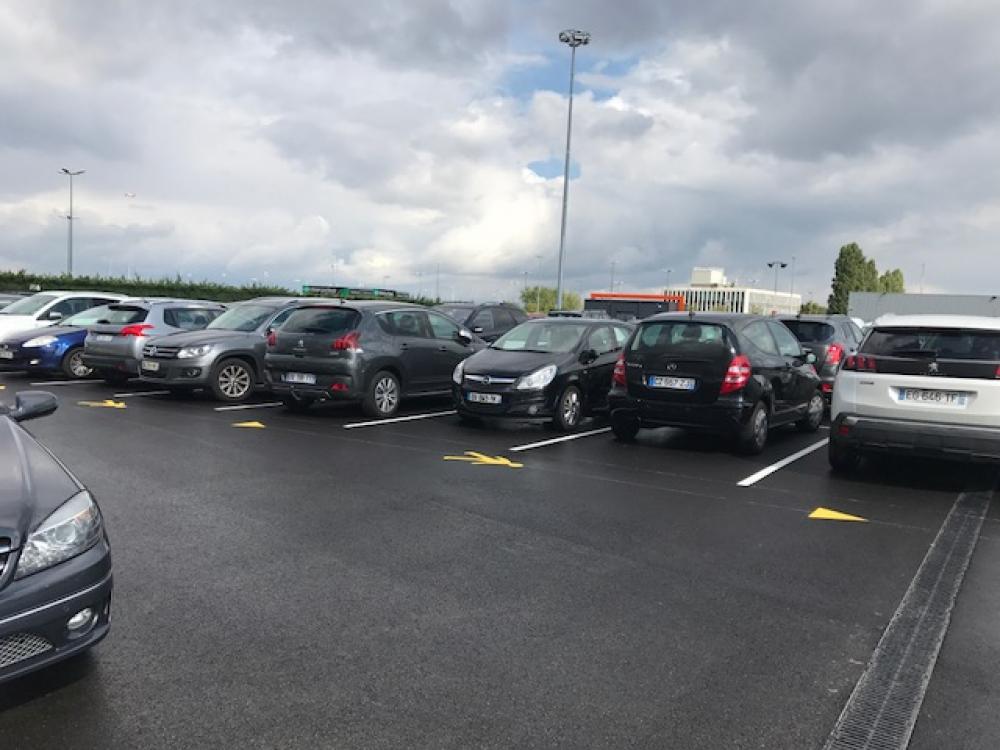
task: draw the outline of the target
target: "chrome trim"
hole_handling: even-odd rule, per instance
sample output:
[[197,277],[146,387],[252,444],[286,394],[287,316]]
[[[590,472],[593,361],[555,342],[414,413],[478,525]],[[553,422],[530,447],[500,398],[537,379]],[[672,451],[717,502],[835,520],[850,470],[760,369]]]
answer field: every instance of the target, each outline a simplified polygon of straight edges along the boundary
[[500,377],[487,375],[478,375],[465,373],[464,378],[470,381],[490,385],[494,384],[499,385],[509,385],[516,382],[517,378]]
[[26,611],[0,619],[0,626],[31,616],[48,609],[60,606],[78,597],[86,595],[100,588],[110,581],[113,573],[109,572],[101,581],[87,588],[64,597],[60,599]]

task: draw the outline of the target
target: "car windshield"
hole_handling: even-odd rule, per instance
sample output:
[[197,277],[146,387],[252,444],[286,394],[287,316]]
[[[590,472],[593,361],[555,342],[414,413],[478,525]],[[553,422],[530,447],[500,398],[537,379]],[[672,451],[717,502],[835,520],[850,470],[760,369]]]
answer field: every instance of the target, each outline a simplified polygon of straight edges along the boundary
[[638,335],[633,340],[630,351],[643,352],[686,351],[691,352],[709,349],[722,349],[728,347],[722,326],[715,324],[684,321],[656,321],[643,324]]
[[463,323],[468,317],[473,309],[471,306],[444,305],[433,308],[436,310],[450,317],[460,323]]
[[783,320],[782,322],[796,337],[800,342],[809,343],[824,343],[831,340],[835,334],[835,330],[834,326],[828,323],[817,321],[793,320]]
[[107,319],[111,312],[111,306],[103,305],[80,312],[65,319],[58,324],[62,326],[83,326],[96,324],[100,321]]
[[212,321],[206,328],[211,329],[227,330],[249,332],[256,330],[274,314],[276,308],[270,306],[251,304],[240,304],[231,308]]
[[58,298],[54,295],[42,294],[37,294],[30,297],[15,302],[0,310],[0,315],[33,315]]
[[983,330],[915,328],[876,328],[862,346],[861,353],[882,356],[906,358],[927,358],[1000,362],[1000,331]]
[[583,334],[587,329],[586,325],[539,323],[523,323],[514,328],[494,342],[490,348],[508,351],[518,351],[548,353],[567,353],[572,351],[578,346]]

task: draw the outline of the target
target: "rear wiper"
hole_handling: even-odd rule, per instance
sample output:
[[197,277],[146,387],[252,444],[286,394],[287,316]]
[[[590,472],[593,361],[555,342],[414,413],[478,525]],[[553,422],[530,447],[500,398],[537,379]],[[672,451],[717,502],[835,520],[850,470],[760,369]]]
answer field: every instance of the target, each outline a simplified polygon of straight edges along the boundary
[[892,356],[928,357],[937,358],[937,350],[917,348],[901,348],[892,350]]
[[303,333],[318,334],[324,334],[329,332],[323,329],[316,327],[304,327],[302,330]]

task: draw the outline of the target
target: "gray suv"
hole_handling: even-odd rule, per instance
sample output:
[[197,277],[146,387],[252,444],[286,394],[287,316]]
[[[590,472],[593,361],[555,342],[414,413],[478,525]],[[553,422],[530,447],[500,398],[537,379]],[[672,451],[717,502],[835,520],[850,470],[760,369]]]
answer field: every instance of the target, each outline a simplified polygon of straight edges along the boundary
[[109,383],[119,385],[138,374],[143,347],[151,338],[177,332],[203,329],[226,309],[222,304],[209,301],[150,298],[124,300],[108,306],[108,314],[90,328],[84,343],[83,364],[91,368]]
[[140,379],[178,392],[204,387],[219,401],[238,403],[247,400],[258,386],[264,383],[264,360],[267,331],[281,325],[297,305],[308,300],[283,297],[269,297],[254,299],[236,304],[210,323],[204,330],[179,332],[151,340],[144,348],[140,371]]

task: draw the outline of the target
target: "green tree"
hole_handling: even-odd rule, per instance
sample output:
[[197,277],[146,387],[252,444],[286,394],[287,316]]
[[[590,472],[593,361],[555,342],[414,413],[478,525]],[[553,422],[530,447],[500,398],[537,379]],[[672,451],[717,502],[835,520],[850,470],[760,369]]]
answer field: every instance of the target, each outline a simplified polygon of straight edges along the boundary
[[851,292],[861,291],[876,292],[880,291],[880,281],[874,260],[866,259],[862,250],[855,242],[841,247],[835,265],[835,273],[832,283],[832,288],[827,307],[830,313],[847,314],[849,297]]
[[905,293],[905,286],[903,274],[899,268],[894,270],[885,272],[879,279],[879,290],[883,293]]
[[[546,313],[556,307],[556,288],[541,286],[534,286],[523,289],[520,296],[523,308],[530,313],[537,312]],[[583,305],[580,296],[573,292],[563,291],[563,309],[574,310],[582,309]]]
[[800,312],[803,314],[824,314],[828,311],[826,307],[814,301],[806,301],[801,305]]

